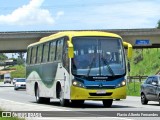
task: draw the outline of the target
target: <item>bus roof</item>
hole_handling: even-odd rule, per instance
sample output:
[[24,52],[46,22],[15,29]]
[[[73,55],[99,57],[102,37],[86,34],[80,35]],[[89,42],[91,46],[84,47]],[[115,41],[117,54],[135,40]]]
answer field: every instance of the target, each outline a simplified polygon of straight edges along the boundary
[[62,32],[59,32],[46,37],[41,38],[38,42],[31,44],[27,47],[29,47],[40,44],[41,43],[49,41],[55,39],[66,36],[70,37],[69,38],[81,36],[100,36],[109,37],[113,37],[122,38],[118,35],[113,33],[108,32],[96,31],[66,31]]

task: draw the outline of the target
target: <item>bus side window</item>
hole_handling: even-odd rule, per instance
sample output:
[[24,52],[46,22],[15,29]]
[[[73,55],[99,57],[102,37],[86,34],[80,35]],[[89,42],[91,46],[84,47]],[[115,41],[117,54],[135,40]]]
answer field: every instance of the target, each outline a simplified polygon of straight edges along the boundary
[[37,62],[37,58],[38,46],[36,46],[36,50],[35,57],[35,65]]
[[69,61],[68,54],[67,41],[65,41],[64,44],[63,57],[63,64],[67,71],[68,70],[69,72]]
[[43,57],[42,62],[44,63],[48,62],[48,57],[49,53],[48,55],[49,49],[49,43],[45,43],[43,47]]
[[27,55],[27,64],[29,65],[31,61],[31,49],[33,48],[28,48]]
[[57,42],[53,41],[51,42],[50,43],[50,51],[49,58],[49,62],[53,62],[55,59],[55,55],[56,47],[56,43]]
[[36,55],[37,47],[35,47],[37,46],[33,47],[32,52],[32,54],[31,57],[32,55],[31,60],[31,64],[35,64],[36,59]]
[[64,38],[62,38],[58,40],[57,43],[56,57],[56,60],[59,61],[60,60],[61,62],[63,49],[63,44]]
[[37,63],[41,63],[42,57],[42,50],[43,46],[41,45],[39,45],[37,51]]

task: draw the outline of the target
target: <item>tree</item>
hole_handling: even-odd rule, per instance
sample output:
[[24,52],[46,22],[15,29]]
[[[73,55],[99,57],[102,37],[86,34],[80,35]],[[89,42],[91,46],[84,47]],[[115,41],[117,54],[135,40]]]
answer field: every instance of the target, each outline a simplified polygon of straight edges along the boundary
[[159,19],[157,28],[160,29],[160,21]]
[[25,62],[24,56],[24,52],[18,52],[18,56],[19,55],[17,59],[17,64],[20,65],[24,64]]
[[19,65],[23,65],[25,62],[25,60],[20,58],[19,56],[17,59],[17,64]]
[[19,56],[22,60],[24,56],[24,52],[18,52],[18,53]]
[[4,61],[5,60],[9,58],[5,55],[6,54],[0,53],[0,54],[0,61]]

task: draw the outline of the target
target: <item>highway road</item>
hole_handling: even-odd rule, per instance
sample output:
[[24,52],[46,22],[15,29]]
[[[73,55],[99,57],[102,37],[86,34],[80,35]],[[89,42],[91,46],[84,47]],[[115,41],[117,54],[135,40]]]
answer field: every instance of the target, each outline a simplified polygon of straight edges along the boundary
[[[157,102],[151,102],[150,101],[148,105],[142,105],[140,101],[140,97],[134,97],[128,96],[127,99],[118,101],[113,101],[113,104],[111,108],[104,108],[101,101],[85,101],[84,105],[75,107],[71,105],[67,107],[61,107],[58,100],[51,100],[51,102],[47,104],[37,104],[35,101],[35,97],[33,96],[28,95],[25,90],[21,90],[15,91],[13,87],[9,84],[5,84],[6,87],[4,87],[3,83],[0,83],[0,108],[6,111],[19,111],[23,112],[28,111],[42,112],[42,114],[41,115],[46,117],[50,120],[52,116],[60,118],[61,115],[62,120],[65,116],[69,119],[77,119],[77,116],[79,120],[87,118],[88,119],[92,119],[92,120],[96,119],[100,117],[102,119],[107,117],[107,119],[113,119],[117,120],[120,119],[129,120],[133,119],[140,120],[144,119],[145,120],[155,119],[155,120],[160,118],[160,107]],[[152,113],[154,113],[152,117],[148,117],[147,115]],[[147,116],[146,118],[141,114],[146,114]],[[40,120],[45,118],[39,118],[36,120]],[[149,111],[149,113],[146,112]],[[130,114],[130,116],[127,115]],[[159,115],[158,116],[158,117],[155,116]]]

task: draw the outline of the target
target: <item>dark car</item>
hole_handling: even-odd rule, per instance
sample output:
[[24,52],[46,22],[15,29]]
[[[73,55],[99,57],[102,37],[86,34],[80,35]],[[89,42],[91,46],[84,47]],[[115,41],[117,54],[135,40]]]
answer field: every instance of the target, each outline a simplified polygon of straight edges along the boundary
[[149,76],[141,86],[141,103],[144,105],[148,103],[148,101],[155,101],[159,102],[159,106],[160,104],[160,75],[156,75],[152,76]]

